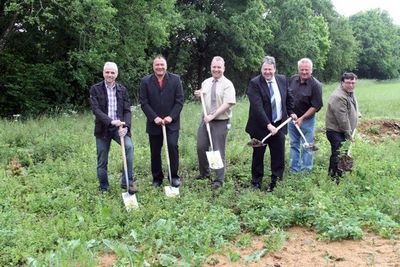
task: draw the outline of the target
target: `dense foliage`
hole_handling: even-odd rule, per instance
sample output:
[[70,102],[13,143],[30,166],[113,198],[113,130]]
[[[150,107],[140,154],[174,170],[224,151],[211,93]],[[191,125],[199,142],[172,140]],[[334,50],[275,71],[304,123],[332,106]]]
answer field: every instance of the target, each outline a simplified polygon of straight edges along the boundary
[[2,71],[0,78],[0,117],[19,113],[36,115],[70,107],[88,107],[88,87],[102,78],[101,72],[103,63],[110,60],[116,62],[120,69],[120,81],[129,88],[133,101],[137,103],[138,85],[141,77],[151,71],[151,60],[157,54],[164,54],[167,58],[170,70],[182,76],[187,98],[198,87],[203,79],[208,76],[210,60],[214,55],[221,55],[227,62],[227,75],[234,83],[240,96],[244,93],[249,79],[258,72],[261,59],[267,54],[276,56],[279,72],[289,76],[295,73],[297,60],[302,57],[309,57],[315,62],[315,75],[323,81],[337,80],[344,70],[354,70],[362,77],[384,79],[400,77],[399,26],[394,25],[386,12],[379,10],[373,10],[355,15],[349,19],[337,14],[329,0],[249,0],[245,1],[205,0],[194,1],[182,0],[93,0],[89,1],[71,0],[61,1],[39,0],[0,0],[0,67]]
[[[272,194],[252,191],[250,185],[251,149],[245,146],[249,138],[244,131],[249,103],[241,98],[233,110],[232,127],[228,136],[226,183],[220,191],[212,191],[208,181],[196,181],[197,161],[195,144],[197,121],[201,114],[200,103],[187,103],[183,110],[179,144],[181,160],[180,172],[183,182],[180,199],[167,199],[161,189],[154,189],[151,184],[149,147],[145,131],[145,118],[141,110],[134,106],[133,139],[135,146],[135,174],[140,192],[137,194],[141,209],[130,213],[124,209],[119,184],[119,171],[122,166],[120,147],[114,143],[111,148],[109,165],[111,192],[107,197],[99,193],[96,175],[96,160],[93,115],[68,111],[53,117],[48,116],[35,119],[21,117],[16,121],[0,120],[0,249],[0,266],[96,266],[100,254],[113,253],[118,257],[115,266],[201,266],[208,256],[229,245],[250,247],[252,235],[260,235],[265,242],[265,249],[246,260],[253,262],[272,249],[279,249],[287,236],[286,229],[294,224],[316,230],[322,240],[361,239],[365,231],[372,231],[386,238],[396,238],[400,232],[400,143],[388,137],[375,142],[363,133],[357,135],[352,151],[355,164],[354,171],[345,175],[338,186],[327,177],[330,147],[323,131],[325,107],[318,113],[316,143],[320,150],[315,153],[315,168],[312,174],[290,175],[286,172],[284,180]],[[380,82],[360,81],[356,88],[363,119],[382,118],[388,114],[382,107],[392,110],[390,116],[400,118],[398,82]],[[337,84],[324,86],[325,101]],[[379,129],[371,128],[366,132],[379,133]],[[265,165],[269,167],[269,157],[266,156]],[[232,255],[232,261],[242,256]],[[237,235],[243,236],[235,242]],[[266,178],[270,171],[266,168]],[[267,177],[264,186],[269,182]]]

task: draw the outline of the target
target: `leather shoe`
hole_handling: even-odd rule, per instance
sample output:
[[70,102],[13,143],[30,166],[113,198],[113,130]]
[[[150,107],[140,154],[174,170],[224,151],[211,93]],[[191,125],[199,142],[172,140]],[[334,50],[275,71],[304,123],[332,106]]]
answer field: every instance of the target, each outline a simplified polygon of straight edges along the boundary
[[[121,185],[121,188],[126,190],[127,189],[126,184],[127,183],[121,182],[120,187]],[[129,183],[129,187],[136,187],[133,181],[130,180]]]
[[101,188],[100,190],[102,194],[105,194],[110,193],[110,189],[108,187],[106,188]]
[[162,182],[163,181],[160,181],[154,180],[152,184],[152,186],[156,188],[161,186]]
[[218,189],[223,186],[222,182],[218,181],[214,181],[212,185],[212,188],[214,189]]
[[181,185],[181,181],[180,178],[172,178],[172,186],[175,187],[179,187]]
[[261,188],[261,184],[257,183],[258,184],[252,184],[252,190],[255,191],[259,191]]

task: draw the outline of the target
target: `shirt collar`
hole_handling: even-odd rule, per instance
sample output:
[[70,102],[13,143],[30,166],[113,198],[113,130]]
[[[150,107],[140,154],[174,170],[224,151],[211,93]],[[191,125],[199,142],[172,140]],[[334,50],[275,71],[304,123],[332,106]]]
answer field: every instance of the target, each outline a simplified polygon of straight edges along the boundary
[[114,90],[116,87],[116,83],[114,83],[110,88],[104,80],[104,82],[105,86],[107,90]]
[[265,81],[266,83],[271,82],[272,84],[276,83],[276,80],[274,75],[271,80],[266,80],[265,78]]

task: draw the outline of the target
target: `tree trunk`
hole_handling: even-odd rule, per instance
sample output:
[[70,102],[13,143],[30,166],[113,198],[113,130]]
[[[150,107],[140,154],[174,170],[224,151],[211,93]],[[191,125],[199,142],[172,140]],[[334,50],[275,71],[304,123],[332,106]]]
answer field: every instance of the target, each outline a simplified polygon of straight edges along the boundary
[[15,13],[12,17],[12,18],[6,29],[2,32],[0,40],[0,53],[3,51],[6,45],[7,39],[12,31],[12,30],[14,27],[15,23],[17,19],[18,13]]

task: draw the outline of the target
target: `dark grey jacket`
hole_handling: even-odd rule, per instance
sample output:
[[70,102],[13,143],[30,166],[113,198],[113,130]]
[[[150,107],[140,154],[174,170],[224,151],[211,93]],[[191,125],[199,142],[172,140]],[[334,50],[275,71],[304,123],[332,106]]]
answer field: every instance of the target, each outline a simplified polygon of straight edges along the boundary
[[162,133],[161,126],[155,124],[153,120],[157,117],[164,118],[169,115],[173,119],[171,123],[166,125],[167,129],[171,131],[178,131],[180,128],[180,114],[183,107],[184,97],[181,79],[178,75],[167,72],[164,77],[164,84],[162,90],[160,87],[157,78],[154,74],[147,75],[141,80],[139,97],[142,110],[147,117],[146,132],[151,135],[161,135]]
[[[104,81],[102,81],[90,87],[90,100],[91,108],[95,116],[95,123],[94,136],[102,138],[108,138],[108,128],[113,127],[111,124],[112,119],[108,117],[108,98],[106,89]],[[126,88],[116,82],[117,113],[117,117],[122,121],[125,122],[128,129],[127,135],[130,136],[131,120],[131,105],[128,93]]]

